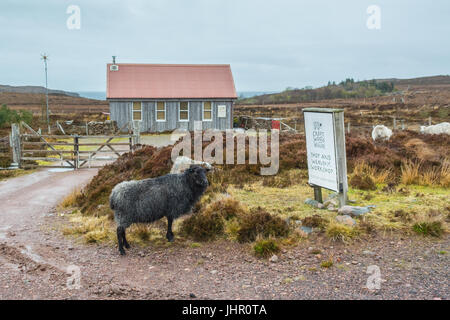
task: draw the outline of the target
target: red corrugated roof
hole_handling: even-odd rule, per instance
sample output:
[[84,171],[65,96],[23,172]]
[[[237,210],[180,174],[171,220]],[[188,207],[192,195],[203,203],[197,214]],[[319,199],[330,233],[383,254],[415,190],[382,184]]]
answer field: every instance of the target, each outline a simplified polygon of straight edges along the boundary
[[111,99],[142,98],[153,98],[157,99],[164,98],[237,98],[235,87],[230,65],[185,65],[163,64],[117,64],[120,70],[116,71],[110,71],[111,64],[107,64],[107,98]]

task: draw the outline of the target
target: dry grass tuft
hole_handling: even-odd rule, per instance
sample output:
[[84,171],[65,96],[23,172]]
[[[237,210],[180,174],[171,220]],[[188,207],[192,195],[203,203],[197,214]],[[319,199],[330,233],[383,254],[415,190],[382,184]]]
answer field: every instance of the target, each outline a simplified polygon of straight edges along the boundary
[[419,180],[420,172],[420,168],[421,164],[417,161],[407,160],[402,163],[401,172],[401,182],[406,185],[417,184],[418,184]]
[[347,242],[358,235],[358,230],[352,227],[342,224],[333,221],[328,224],[325,231],[327,236],[330,238],[334,241],[338,241]]
[[229,220],[236,217],[240,216],[246,213],[246,209],[242,206],[240,202],[231,197],[227,195],[220,195],[215,201],[206,206],[203,213],[217,213],[221,215],[225,220]]
[[68,226],[63,229],[63,234],[66,235],[82,236],[83,240],[87,243],[96,243],[101,242],[107,240],[111,240],[115,239],[115,234],[111,225],[111,221],[106,216],[98,217],[85,217],[78,213],[70,217],[70,221],[72,225]]
[[441,167],[440,176],[440,181],[439,181],[441,186],[446,188],[450,187],[450,159],[446,158],[448,159],[445,159]]
[[287,170],[273,176],[269,176],[263,177],[262,185],[265,187],[283,188],[287,188],[293,185],[302,183],[307,181],[307,176],[304,171],[298,170]]
[[380,184],[387,183],[392,181],[392,169],[377,169],[376,167],[368,165],[366,162],[363,161],[355,165],[354,169],[350,177],[350,185],[356,188],[363,190],[376,190],[376,184]]
[[425,236],[428,236],[441,237],[444,232],[442,222],[438,221],[425,221],[421,222],[418,222],[413,225],[413,229],[416,233],[421,234]]
[[403,161],[401,169],[401,182],[406,185],[411,185],[413,184],[425,186],[435,186],[450,187],[450,161],[447,157],[440,166],[432,166],[428,165],[426,167],[423,162],[419,161],[415,161],[409,160]]
[[423,213],[423,212],[415,215],[413,220],[412,229],[417,233],[426,236],[441,237],[447,230],[447,223],[446,225],[447,215],[439,210],[434,210],[432,209],[427,212]]
[[81,192],[79,188],[74,188],[70,194],[64,198],[62,202],[59,205],[60,207],[65,208],[73,207],[77,206],[77,199],[80,195]]

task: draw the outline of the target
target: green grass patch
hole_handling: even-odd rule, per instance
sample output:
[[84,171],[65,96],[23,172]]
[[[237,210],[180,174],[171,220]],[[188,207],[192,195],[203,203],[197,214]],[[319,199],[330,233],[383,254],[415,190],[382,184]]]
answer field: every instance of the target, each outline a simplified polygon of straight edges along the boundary
[[274,239],[262,239],[257,241],[256,241],[254,245],[253,244],[253,249],[256,256],[263,257],[268,257],[278,252],[279,252],[280,249],[278,245]]
[[444,232],[444,229],[441,221],[423,221],[425,222],[420,222],[416,223],[413,225],[413,229],[416,233],[421,234],[425,236],[441,237]]
[[331,268],[333,266],[333,262],[332,259],[330,259],[328,260],[322,261],[320,265],[322,269],[323,268]]

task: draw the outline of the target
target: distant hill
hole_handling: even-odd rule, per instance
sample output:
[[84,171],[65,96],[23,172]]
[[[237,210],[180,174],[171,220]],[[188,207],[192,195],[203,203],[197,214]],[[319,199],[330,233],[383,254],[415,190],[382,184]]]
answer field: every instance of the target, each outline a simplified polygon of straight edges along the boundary
[[356,81],[350,78],[344,80],[339,83],[330,82],[325,86],[317,88],[307,87],[301,89],[295,88],[288,88],[282,92],[270,94],[265,94],[247,98],[242,98],[237,101],[237,104],[247,104],[252,105],[269,104],[274,103],[278,104],[312,102],[323,100],[338,99],[367,98],[393,94],[400,90],[404,90],[408,86],[418,86],[422,87],[439,85],[442,86],[450,86],[450,76],[446,75],[435,76],[407,79],[398,79],[394,78],[388,79],[376,79],[360,81]]
[[81,91],[77,93],[82,97],[90,99],[99,100],[106,100],[106,92],[104,91]]
[[258,96],[266,94],[270,94],[277,93],[277,91],[238,91],[237,93],[239,98],[241,99],[255,97],[253,96]]
[[[0,85],[0,93],[3,92],[24,93],[41,94],[45,94],[46,90],[45,87],[39,86],[18,86]],[[79,94],[74,92],[69,92],[61,90],[59,90],[49,89],[47,93],[52,94],[64,95],[74,97],[79,97]]]
[[[106,92],[104,91],[81,91],[77,93],[82,97],[88,98],[89,99],[102,100],[106,100]],[[261,95],[268,94],[277,93],[277,91],[238,91],[237,93],[239,98],[243,99]]]
[[[56,93],[51,93],[49,96],[49,108],[52,114],[61,113],[89,113],[108,112],[109,106],[105,100],[95,100],[77,96],[71,96],[66,94]],[[41,114],[45,108],[46,102],[45,94],[41,93],[0,92],[0,106],[4,104],[8,106],[10,109],[17,110],[27,110],[32,112],[35,114]]]
[[450,75],[439,75],[437,76],[432,76],[415,78],[407,79],[399,79],[395,78],[387,79],[378,79],[375,81],[380,82],[386,81],[388,82],[392,82],[396,85],[421,85],[419,86],[426,85],[450,85]]

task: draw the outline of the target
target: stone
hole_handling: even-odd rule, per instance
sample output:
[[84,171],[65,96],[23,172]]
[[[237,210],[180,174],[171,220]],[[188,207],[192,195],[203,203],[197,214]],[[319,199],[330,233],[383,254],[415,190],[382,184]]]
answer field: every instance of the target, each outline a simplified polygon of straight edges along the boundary
[[302,226],[301,225],[300,230],[306,234],[309,234],[313,232],[313,228],[312,227]]
[[273,255],[270,259],[269,261],[273,263],[279,262],[278,261],[278,256],[277,255]]
[[326,200],[323,204],[324,206],[329,208],[330,206],[334,207],[338,207],[339,206],[339,202],[338,199],[334,198],[333,198]]
[[307,199],[306,199],[304,203],[316,208],[320,209],[324,208],[324,205],[321,203],[315,200],[309,198]]
[[364,250],[362,253],[365,255],[371,255],[369,256],[375,255],[375,253],[369,250]]
[[337,222],[347,225],[352,227],[356,225],[356,221],[348,215],[343,215],[341,216],[337,216],[336,219]]
[[369,213],[372,208],[375,208],[375,206],[371,205],[365,207],[351,206],[346,205],[346,206],[341,207],[338,211],[338,214],[344,215],[348,215],[353,217],[357,217],[364,214]]

